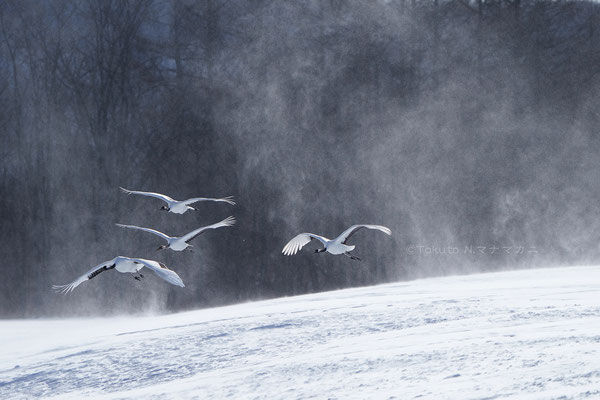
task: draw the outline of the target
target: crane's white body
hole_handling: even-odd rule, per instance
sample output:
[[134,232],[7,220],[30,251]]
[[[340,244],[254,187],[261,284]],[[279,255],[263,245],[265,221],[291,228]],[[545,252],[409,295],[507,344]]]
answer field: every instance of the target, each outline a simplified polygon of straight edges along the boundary
[[126,257],[118,256],[113,260],[115,263],[115,270],[122,273],[136,273],[144,267],[144,264],[136,263],[133,260]]
[[172,202],[168,202],[168,211],[172,213],[178,214],[182,214],[189,210],[195,210],[194,208],[187,205],[182,202],[184,201],[176,201]]
[[351,251],[355,249],[355,245],[346,245],[342,243],[336,239],[332,240],[328,240],[326,244],[325,245],[325,250],[329,253],[335,255],[345,254],[347,252]]
[[[322,243],[324,247],[323,251],[331,254],[336,255],[344,254],[351,251],[355,249],[355,245],[347,245],[343,243],[344,238],[340,237],[333,239],[328,239],[328,238],[310,233],[302,233],[295,238],[291,240],[288,244],[290,244],[302,235],[306,237],[302,239],[303,241],[307,239],[306,236],[311,238],[316,239]],[[289,255],[295,254],[298,251],[305,245],[303,244],[300,246],[299,242],[295,245],[299,246],[296,251],[292,252],[292,250],[286,246],[290,251],[284,251],[284,254]],[[310,242],[310,238],[307,242],[306,243]]]
[[82,283],[93,278],[100,273],[107,270],[114,269],[121,273],[138,273],[142,268],[146,267],[152,270],[156,275],[170,283],[177,286],[184,287],[183,282],[177,273],[169,269],[163,264],[156,261],[137,258],[131,258],[122,256],[118,256],[113,259],[98,265],[91,269],[85,274],[68,284],[64,285],[53,285],[53,289],[62,293],[69,293]]
[[161,237],[169,243],[165,246],[161,246],[156,250],[160,250],[164,248],[168,248],[175,251],[182,251],[193,246],[189,244],[189,242],[205,231],[211,229],[218,229],[216,228],[231,226],[235,224],[235,218],[231,216],[221,221],[211,225],[199,228],[180,237],[172,237],[154,229],[141,227],[132,225],[116,224],[118,226],[126,228],[145,231]]
[[232,196],[221,198],[205,198],[201,197],[178,201],[168,196],[159,193],[127,190],[121,187],[120,188],[123,192],[129,194],[135,194],[157,198],[168,204],[160,208],[169,212],[177,214],[182,214],[190,210],[196,210],[190,205],[200,201],[205,201],[224,202],[234,206],[235,204]]
[[[115,270],[122,273],[136,273],[138,272],[148,264],[146,263],[141,263],[140,260],[142,259],[134,259],[122,256],[118,256],[113,260],[115,264]],[[152,261],[150,260],[142,260],[145,261]]]
[[191,246],[191,245],[187,243],[181,238],[171,238],[167,247],[175,251],[182,251],[186,249]]
[[343,232],[335,239],[329,239],[325,237],[311,233],[301,233],[289,241],[283,248],[282,253],[286,255],[293,255],[295,254],[313,239],[317,240],[323,244],[324,248],[322,250],[318,250],[315,252],[327,252],[334,255],[344,254],[353,259],[360,259],[348,253],[356,248],[354,245],[348,245],[346,242],[355,232],[363,228],[378,230],[383,232],[388,235],[391,235],[391,230],[385,226],[377,225],[359,224],[352,226]]

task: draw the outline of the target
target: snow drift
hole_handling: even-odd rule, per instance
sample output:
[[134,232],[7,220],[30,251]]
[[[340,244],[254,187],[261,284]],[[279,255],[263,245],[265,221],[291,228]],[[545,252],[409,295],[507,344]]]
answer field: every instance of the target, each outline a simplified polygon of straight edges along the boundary
[[375,398],[496,399],[600,398],[600,267],[577,267],[569,268],[528,270],[420,280],[265,301],[163,316],[76,320],[20,320],[0,322],[0,398],[185,398]]

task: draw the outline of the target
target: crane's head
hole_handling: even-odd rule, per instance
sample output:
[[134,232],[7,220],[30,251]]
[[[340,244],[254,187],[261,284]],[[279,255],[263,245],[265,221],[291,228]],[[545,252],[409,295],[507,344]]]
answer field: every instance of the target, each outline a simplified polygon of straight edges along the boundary
[[169,211],[169,207],[165,205],[164,204],[161,208],[161,210],[164,210]]
[[157,250],[158,251],[164,249],[165,249],[169,246],[163,245],[162,245],[158,247]]

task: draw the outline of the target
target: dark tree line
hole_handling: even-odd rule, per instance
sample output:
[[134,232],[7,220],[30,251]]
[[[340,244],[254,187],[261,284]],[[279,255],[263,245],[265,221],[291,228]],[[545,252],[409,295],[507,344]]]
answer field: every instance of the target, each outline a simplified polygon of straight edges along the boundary
[[[597,263],[600,255],[599,174],[600,7],[592,1],[405,1],[159,1],[155,0],[21,1],[0,1],[0,249],[3,277],[0,287],[0,309],[3,316],[95,314],[190,308],[444,274],[519,267]],[[160,259],[180,274],[187,288],[176,289],[150,277],[141,284],[117,273],[102,274],[67,298],[54,295],[49,286],[70,281],[92,266],[119,255]],[[280,250],[293,235],[307,230],[333,237],[352,223],[381,223],[395,231],[391,239],[370,231],[355,235],[360,263],[307,251],[287,259]],[[114,222],[147,226],[178,235],[234,214],[239,225],[202,235],[193,254],[154,253],[156,238],[116,228]],[[176,198],[235,195],[238,207],[202,203],[193,215],[165,215],[154,200],[119,194],[118,187],[163,192]],[[460,254],[425,254],[425,248],[459,247]],[[465,254],[464,247],[487,247],[483,254]]]

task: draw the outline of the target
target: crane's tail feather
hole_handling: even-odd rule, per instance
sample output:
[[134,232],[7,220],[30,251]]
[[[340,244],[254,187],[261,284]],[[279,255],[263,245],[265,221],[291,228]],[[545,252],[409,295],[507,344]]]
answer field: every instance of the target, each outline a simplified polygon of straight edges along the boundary
[[236,203],[233,196],[228,196],[223,198],[217,199],[217,201],[219,201],[227,203],[231,205],[236,205]]
[[67,294],[73,291],[74,287],[72,284],[66,284],[64,285],[52,285],[52,288],[55,292],[63,294]]

